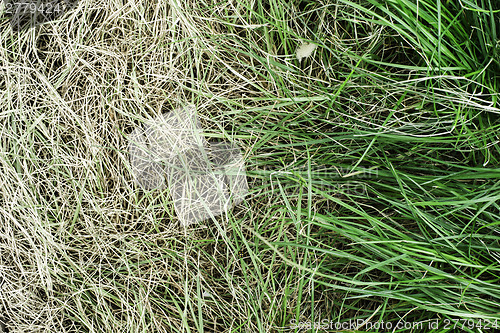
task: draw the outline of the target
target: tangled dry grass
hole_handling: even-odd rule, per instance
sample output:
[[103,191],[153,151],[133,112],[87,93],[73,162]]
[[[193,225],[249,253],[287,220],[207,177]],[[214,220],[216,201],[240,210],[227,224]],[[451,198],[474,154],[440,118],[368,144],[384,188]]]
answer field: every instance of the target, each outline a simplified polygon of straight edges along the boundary
[[[18,33],[9,29],[8,22],[3,22],[1,32],[2,139],[1,180],[2,185],[0,265],[2,313],[10,332],[99,332],[180,331],[182,326],[194,328],[199,314],[204,313],[206,331],[220,331],[236,325],[235,319],[247,315],[248,285],[257,284],[255,277],[233,277],[242,268],[234,244],[228,245],[237,215],[221,219],[217,225],[203,225],[185,230],[180,228],[167,193],[145,193],[133,185],[128,164],[126,135],[140,122],[187,102],[197,103],[206,126],[219,133],[223,126],[225,136],[231,135],[235,115],[221,112],[218,102],[253,93],[253,86],[258,82],[257,74],[242,70],[241,65],[221,39],[226,32],[216,17],[224,11],[238,12],[236,5],[229,3],[200,11],[203,4],[156,1],[133,3],[81,1],[76,9],[60,20]],[[252,31],[242,20],[238,29]],[[251,207],[242,207],[239,216]]]

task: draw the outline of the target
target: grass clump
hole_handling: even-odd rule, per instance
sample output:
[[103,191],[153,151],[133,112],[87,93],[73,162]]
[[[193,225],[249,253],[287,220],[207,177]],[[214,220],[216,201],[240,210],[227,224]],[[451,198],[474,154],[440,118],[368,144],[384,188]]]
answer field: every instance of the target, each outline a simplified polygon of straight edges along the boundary
[[[500,319],[500,266],[498,113],[499,9],[496,2],[484,0],[466,1],[241,1],[195,2],[174,0],[127,3],[82,1],[72,10],[54,21],[14,32],[5,19],[0,26],[0,102],[2,131],[0,149],[0,299],[2,320],[8,332],[278,332],[299,323],[310,323],[310,331],[322,331],[311,323],[344,323],[361,320],[348,329],[374,331],[372,323],[390,323],[396,332],[411,331],[400,323],[435,323],[440,331],[475,331]],[[224,216],[187,229],[180,228],[168,190],[142,191],[133,184],[127,153],[127,136],[141,123],[187,103],[195,104],[210,141],[233,141],[244,150],[250,191],[246,201]],[[295,52],[304,42],[317,45],[311,56],[298,61]]]

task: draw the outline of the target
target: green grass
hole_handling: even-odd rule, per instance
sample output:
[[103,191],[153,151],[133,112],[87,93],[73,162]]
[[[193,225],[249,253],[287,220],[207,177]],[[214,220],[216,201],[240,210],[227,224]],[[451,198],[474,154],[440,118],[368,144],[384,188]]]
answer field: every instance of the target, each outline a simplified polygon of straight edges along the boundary
[[[0,23],[0,314],[9,332],[286,332],[294,323],[367,321],[365,325],[355,325],[358,331],[384,332],[369,325],[389,322],[396,332],[411,332],[410,328],[396,328],[397,323],[428,325],[412,331],[477,332],[488,322],[500,324],[500,160],[499,137],[500,5],[494,0],[432,1],[428,0],[222,1],[150,1],[101,3],[81,0],[76,9],[54,21],[29,29],[14,32],[5,20]],[[168,190],[144,192],[133,184],[127,153],[127,137],[138,124],[187,103],[195,104],[210,141],[235,141],[245,153],[250,192],[244,202],[225,215],[184,229],[179,226]],[[294,53],[304,40],[318,45],[312,56],[299,62]]]

